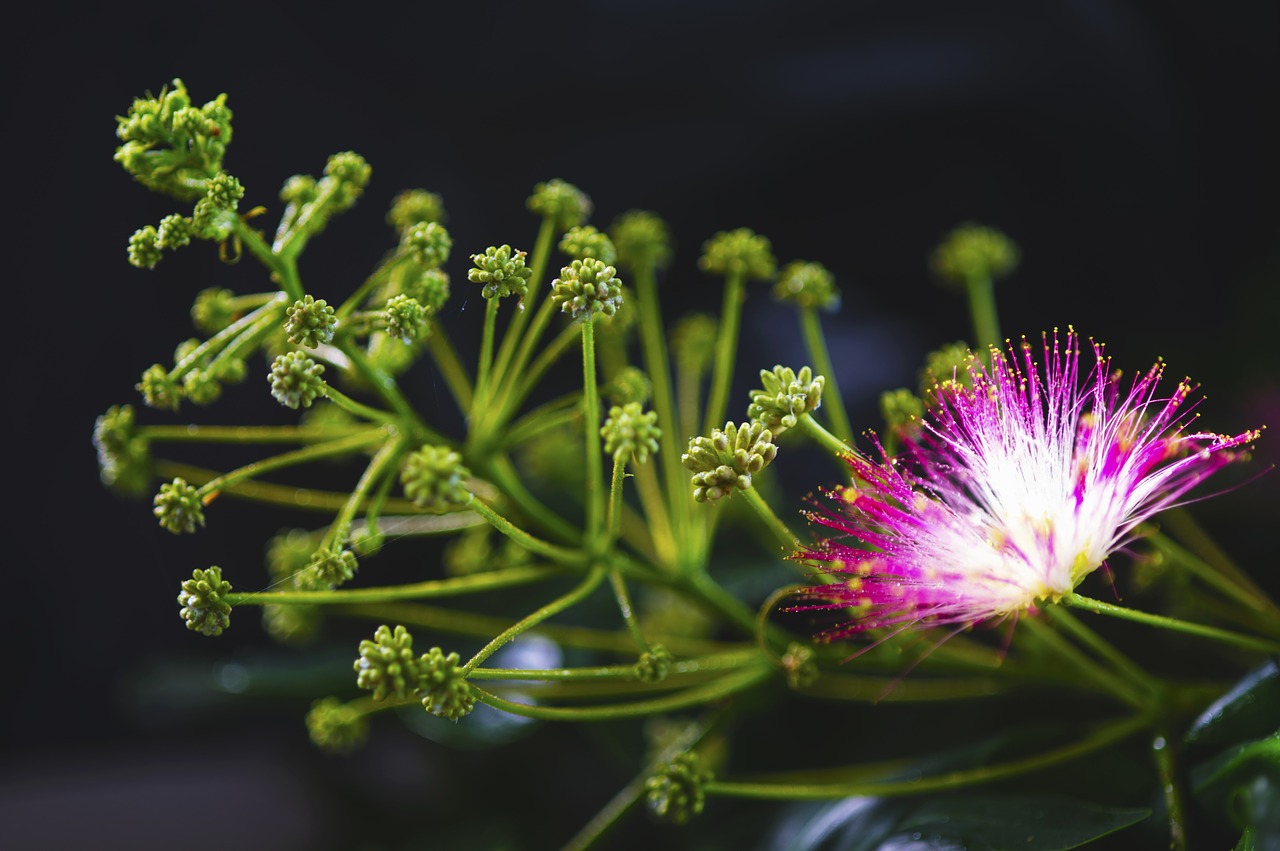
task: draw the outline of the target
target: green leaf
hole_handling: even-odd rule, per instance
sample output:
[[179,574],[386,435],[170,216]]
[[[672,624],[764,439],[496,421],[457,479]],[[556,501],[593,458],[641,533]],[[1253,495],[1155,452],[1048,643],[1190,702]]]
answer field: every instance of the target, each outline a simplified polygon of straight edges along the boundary
[[1247,832],[1242,843],[1251,837],[1280,836],[1280,730],[1267,738],[1238,745],[1195,767],[1191,773],[1193,791],[1206,808],[1221,815],[1231,823]]
[[1265,737],[1273,731],[1280,716],[1280,668],[1274,659],[1250,672],[1229,691],[1207,708],[1192,725],[1184,739],[1190,751],[1206,752]]

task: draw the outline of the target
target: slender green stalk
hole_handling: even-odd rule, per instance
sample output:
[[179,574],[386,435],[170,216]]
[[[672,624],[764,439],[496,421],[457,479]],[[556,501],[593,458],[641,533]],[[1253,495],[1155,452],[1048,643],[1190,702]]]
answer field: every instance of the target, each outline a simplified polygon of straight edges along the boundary
[[470,421],[475,424],[487,419],[492,409],[489,385],[491,378],[494,340],[497,312],[500,299],[495,297],[486,300],[479,360],[474,394],[470,411]]
[[1162,686],[1139,666],[1094,631],[1089,628],[1062,606],[1049,605],[1044,608],[1046,615],[1073,635],[1083,644],[1108,663],[1126,680],[1135,684],[1151,694],[1158,694],[1163,691]]
[[1158,731],[1152,742],[1152,751],[1160,779],[1160,784],[1166,807],[1166,817],[1170,833],[1170,851],[1187,851],[1186,823],[1186,817],[1182,801],[1181,777],[1176,765],[1173,742],[1163,729]]
[[1146,714],[1135,715],[1100,726],[1084,738],[1069,745],[1043,752],[1032,757],[938,775],[898,781],[799,783],[792,779],[788,782],[744,782],[712,781],[703,788],[706,794],[781,800],[814,799],[818,800],[860,796],[883,797],[912,795],[957,789],[988,783],[1033,772],[1072,760],[1120,741],[1149,725],[1152,719]]
[[462,674],[467,675],[486,659],[506,644],[543,621],[577,604],[591,594],[601,583],[606,572],[602,566],[594,566],[579,584],[569,592],[545,605],[514,624],[495,637],[476,653],[462,668]]
[[391,586],[313,591],[293,591],[239,592],[226,594],[224,599],[233,606],[287,604],[329,605],[390,603],[457,596],[545,581],[561,574],[543,567],[529,567],[525,566],[437,580]]
[[654,465],[647,463],[636,466],[633,471],[638,493],[657,561],[662,568],[669,569],[675,567],[677,543],[673,535],[671,522],[662,495]]
[[[507,378],[511,359],[535,304],[551,251],[551,243],[555,235],[554,219],[544,218],[541,224],[530,259],[529,267],[532,273],[529,279],[522,309],[517,310],[506,330],[497,357],[496,373]],[[529,342],[530,347],[536,343],[536,339]],[[549,298],[545,303],[550,306]],[[538,334],[542,333],[539,327]]]
[[520,529],[472,494],[467,505],[483,517],[498,531],[529,551],[542,556],[557,563],[572,566],[583,566],[591,557],[583,551],[559,546],[539,539]]
[[512,416],[546,373],[569,349],[573,343],[580,338],[580,331],[572,325],[568,325],[542,350],[532,364],[521,367],[521,372],[513,375],[503,390],[496,407],[502,412],[497,423],[504,423]]
[[1231,559],[1201,527],[1187,507],[1176,507],[1161,514],[1163,524],[1171,530],[1206,562],[1265,605],[1266,609],[1280,619],[1280,607],[1245,573]]
[[801,548],[799,541],[789,528],[773,511],[759,494],[756,488],[753,487],[741,492],[743,496],[751,507],[764,522],[766,526],[779,542],[782,549],[789,554],[793,553]]
[[408,255],[397,253],[377,267],[336,310],[335,314],[340,321],[353,313],[373,290],[387,281],[396,268],[408,259]]
[[140,427],[137,431],[138,435],[149,441],[179,443],[202,443],[261,444],[284,443],[308,444],[321,442],[356,433],[364,434],[370,430],[369,425],[362,423],[349,425],[249,426],[189,425],[172,426],[150,425]]
[[232,323],[197,346],[175,365],[168,376],[173,381],[179,380],[208,357],[218,352],[259,323],[277,318],[284,312],[285,302],[283,295],[277,297]]
[[287,299],[291,302],[302,298],[304,293],[297,275],[296,265],[278,256],[271,246],[267,244],[259,232],[252,228],[244,219],[237,217],[234,226],[234,233],[256,258],[273,274],[273,278],[281,287]]
[[649,651],[649,645],[641,630],[632,605],[625,582],[618,569],[614,567],[607,572],[621,615],[632,638],[641,652]]
[[1267,654],[1280,654],[1280,642],[1246,635],[1205,625],[1180,620],[1175,618],[1147,613],[1099,601],[1072,593],[1062,598],[1062,603],[1096,613],[1196,636]]
[[1000,331],[994,293],[993,281],[989,275],[984,272],[966,274],[966,291],[969,303],[976,346],[983,350],[991,346],[1000,347],[1003,341]]
[[[367,501],[366,513],[363,519],[366,531],[371,535],[376,535],[380,533],[380,527],[379,522],[391,489],[397,479],[394,468],[389,467],[382,471],[378,480],[376,489]],[[402,531],[398,534],[402,536],[409,533]]]
[[845,462],[849,456],[856,454],[856,450],[849,444],[836,437],[820,425],[812,415],[806,412],[798,418],[798,427],[812,439],[833,456],[843,469],[847,469]]
[[743,301],[745,297],[745,276],[739,272],[731,272],[726,275],[722,308],[716,343],[711,386],[703,431],[708,434],[713,428],[724,426],[728,396],[736,359],[739,327]]
[[379,423],[386,423],[395,419],[395,415],[390,412],[370,407],[352,399],[327,383],[324,387],[324,396],[340,408],[355,416]]
[[583,396],[585,414],[586,510],[586,531],[585,544],[592,553],[599,552],[603,539],[603,528],[605,504],[600,426],[600,404],[595,361],[594,323],[588,314],[580,320],[582,341],[584,385]]
[[626,459],[623,453],[619,452],[614,455],[606,515],[604,540],[601,545],[602,551],[606,551],[613,546],[618,534],[623,505],[622,497],[623,483],[626,477],[625,472]]
[[456,351],[438,318],[432,316],[426,340],[427,347],[449,390],[460,410],[465,412],[470,410],[473,400],[473,393],[469,377],[458,356]]
[[492,455],[478,460],[477,469],[481,469],[490,480],[531,519],[541,525],[545,531],[564,541],[576,544],[581,541],[581,532],[542,503],[528,490],[505,455]]
[[353,367],[363,376],[365,380],[390,406],[402,420],[402,425],[425,439],[435,443],[448,443],[422,421],[416,410],[402,394],[394,378],[375,366],[351,340],[344,340],[338,347],[350,360]]
[[351,525],[358,509],[365,501],[369,493],[387,470],[399,457],[405,448],[405,440],[397,435],[389,438],[373,457],[355,486],[346,502],[335,517],[322,541],[320,549],[342,543],[349,537]]
[[575,392],[549,402],[536,408],[523,416],[504,430],[503,446],[508,448],[520,445],[538,434],[563,426],[582,416],[582,397],[580,392]]
[[836,380],[836,372],[832,363],[817,309],[812,307],[802,307],[799,312],[803,336],[814,370],[825,378],[822,402],[827,411],[835,434],[844,441],[851,441],[854,435],[843,402],[842,396]]
[[1034,617],[1027,617],[1019,621],[1023,628],[1031,631],[1045,645],[1073,666],[1100,690],[1111,694],[1127,705],[1140,709],[1148,706],[1148,694],[1122,678],[1104,669],[1046,624]]
[[1148,540],[1167,558],[1185,569],[1193,576],[1237,603],[1252,611],[1267,616],[1262,623],[1270,625],[1270,632],[1280,638],[1280,609],[1273,603],[1250,581],[1246,584],[1226,574],[1177,544],[1164,533],[1156,532],[1148,536]]
[[[470,680],[502,680],[556,682],[583,680],[635,680],[635,667],[632,663],[606,666],[547,669],[501,669],[478,667],[471,672]],[[750,650],[744,651],[736,650],[672,662],[669,679],[711,674],[715,675],[753,665],[758,661],[758,654]]]
[[378,428],[325,443],[314,444],[304,448],[253,462],[208,481],[198,488],[199,495],[207,500],[211,495],[225,487],[272,471],[302,464],[318,459],[354,453],[384,440],[389,436],[385,428]]

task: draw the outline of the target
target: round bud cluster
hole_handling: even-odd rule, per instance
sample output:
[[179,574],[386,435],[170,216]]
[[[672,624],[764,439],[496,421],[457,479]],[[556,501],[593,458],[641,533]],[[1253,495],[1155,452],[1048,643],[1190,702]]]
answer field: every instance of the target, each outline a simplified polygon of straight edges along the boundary
[[221,396],[222,386],[218,378],[212,371],[201,369],[193,369],[186,374],[183,379],[183,394],[194,404],[204,406],[210,405]]
[[102,483],[125,494],[141,494],[146,488],[149,469],[149,446],[146,439],[135,433],[135,412],[131,405],[112,406],[94,422],[93,444],[96,449]]
[[363,157],[350,151],[333,154],[328,159],[324,170],[325,180],[337,183],[332,195],[333,203],[338,210],[345,210],[352,206],[362,193],[371,176],[371,167]]
[[412,344],[423,329],[428,312],[418,300],[404,294],[398,294],[387,301],[382,316],[388,333],[406,344]]
[[414,655],[412,647],[412,637],[404,626],[396,626],[394,630],[383,624],[375,632],[373,640],[363,639],[358,647],[359,656],[352,667],[357,673],[357,686],[372,691],[373,700],[381,701],[389,697],[404,700],[416,689],[419,676],[418,660]]
[[425,445],[407,457],[401,471],[401,481],[406,497],[422,508],[445,510],[463,505],[468,502],[470,495],[465,483],[471,474],[463,464],[461,455],[446,447]]
[[537,184],[526,203],[529,210],[542,217],[551,220],[557,230],[563,231],[583,223],[592,212],[592,203],[589,197],[575,186],[560,179],[553,179],[546,182]]
[[303,590],[330,590],[344,584],[354,578],[358,570],[358,562],[354,553],[350,550],[340,546],[320,548],[313,553],[306,567],[297,577],[297,586]]
[[336,697],[327,697],[315,701],[307,715],[305,721],[311,741],[323,750],[336,753],[346,753],[362,745],[368,733],[365,715]]
[[145,404],[150,407],[177,411],[182,397],[182,390],[178,383],[171,378],[168,371],[160,364],[154,364],[142,374],[140,382],[134,387],[142,394]]
[[662,682],[669,675],[673,658],[671,653],[663,646],[659,644],[655,644],[642,654],[633,669],[635,677],[641,682],[650,683]]
[[282,186],[279,195],[280,201],[293,205],[302,205],[309,204],[315,200],[317,193],[317,184],[315,178],[310,175],[298,174],[288,178]]
[[438,313],[450,297],[450,279],[447,273],[440,269],[428,269],[420,275],[412,288],[411,293],[423,306],[431,314]]
[[654,214],[646,211],[632,210],[623,214],[615,221],[611,230],[611,237],[616,247],[619,263],[630,269],[647,268],[651,269],[664,268],[669,264],[672,252],[670,234],[666,222]]
[[652,383],[647,374],[639,368],[632,366],[628,366],[619,370],[605,387],[601,389],[602,394],[613,404],[622,406],[633,402],[643,404],[651,398],[652,392]]
[[330,342],[333,338],[338,322],[334,308],[323,299],[317,300],[308,294],[288,308],[284,328],[290,343],[311,348]]
[[401,231],[421,223],[434,222],[443,223],[446,218],[441,195],[420,189],[404,190],[394,198],[386,218],[389,225]]
[[640,464],[647,462],[649,455],[657,453],[659,448],[658,440],[663,433],[657,425],[657,412],[644,412],[639,402],[632,402],[620,407],[616,406],[611,408],[605,423],[600,432],[605,442],[604,449],[606,453],[625,460],[631,459]]
[[773,297],[780,302],[789,302],[805,309],[822,309],[828,311],[835,311],[840,306],[841,295],[834,282],[834,277],[826,267],[819,263],[814,262],[794,261],[783,268],[772,290]]
[[568,266],[562,267],[559,277],[552,282],[552,301],[560,306],[561,312],[568,313],[575,318],[585,315],[589,317],[597,313],[612,317],[623,304],[621,282],[616,276],[616,268],[598,259],[587,258],[583,260],[575,260]]
[[563,235],[558,247],[561,252],[574,259],[594,258],[608,264],[613,264],[618,256],[610,237],[590,224],[571,228]]
[[177,601],[181,605],[180,616],[186,623],[187,628],[207,636],[219,636],[229,625],[231,606],[224,598],[232,591],[231,583],[222,579],[221,569],[215,565],[206,570],[194,569],[191,579],[182,582]]
[[197,295],[191,309],[191,316],[194,326],[201,331],[211,335],[217,333],[231,324],[235,315],[234,293],[230,289],[214,287],[203,290]]
[[777,364],[772,371],[761,370],[760,375],[763,389],[751,391],[751,401],[747,410],[747,418],[760,422],[776,436],[797,425],[799,415],[814,411],[820,407],[825,380],[823,376],[813,376],[809,366],[802,367],[798,374],[789,368]]
[[424,708],[433,714],[455,721],[470,713],[475,706],[475,697],[459,664],[460,658],[456,651],[445,655],[439,647],[433,647],[418,660],[419,690]]
[[193,235],[205,240],[218,241],[226,239],[235,227],[238,204],[245,192],[244,188],[236,178],[223,172],[209,179],[206,185],[206,194],[196,204],[191,217],[191,231]]
[[309,407],[317,397],[323,395],[325,385],[322,376],[325,367],[298,350],[277,356],[268,375],[272,396],[285,406],[294,409],[301,407]]
[[793,641],[781,658],[780,662],[789,687],[793,689],[801,689],[812,685],[817,679],[819,675],[819,670],[811,648]]
[[661,821],[676,824],[683,824],[702,812],[705,802],[704,786],[712,780],[712,772],[702,769],[696,753],[685,752],[678,755],[670,762],[659,767],[656,773],[646,780],[646,801],[649,811]]
[[943,384],[957,384],[967,387],[972,387],[972,378],[970,371],[974,357],[966,344],[960,340],[930,352],[926,355],[925,364],[918,376],[921,397],[928,399],[936,387]]
[[470,282],[483,284],[482,296],[487,299],[504,298],[513,294],[522,299],[527,291],[527,283],[532,274],[532,270],[525,267],[526,252],[512,249],[508,244],[496,247],[490,245],[483,254],[473,254],[471,259],[476,268],[467,271]]
[[444,226],[435,221],[423,221],[403,229],[401,243],[402,249],[409,253],[422,267],[433,268],[443,265],[448,260],[452,247],[452,237]]
[[181,478],[174,478],[171,483],[162,484],[153,501],[153,513],[162,527],[174,534],[194,533],[197,528],[205,525],[203,506],[198,490]]
[[674,325],[670,334],[671,348],[678,370],[694,377],[702,376],[710,365],[714,352],[717,330],[717,321],[712,315],[701,313],[692,313],[681,318]]
[[894,433],[899,433],[913,428],[924,414],[924,402],[907,388],[898,388],[882,393],[879,400],[880,409],[888,430]]
[[698,436],[689,440],[689,449],[681,458],[683,466],[695,474],[692,481],[694,498],[699,502],[714,501],[731,494],[733,489],[746,490],[752,486],[752,478],[773,460],[777,452],[772,433],[758,421],[740,426],[728,421],[723,429],[713,429],[710,437]]
[[156,231],[156,246],[161,249],[172,250],[183,247],[189,244],[193,234],[193,220],[174,213],[162,219]]
[[709,273],[728,276],[735,275],[753,279],[767,279],[773,277],[777,268],[769,239],[746,228],[740,228],[732,231],[720,232],[704,243],[702,256],[699,260],[699,268]]
[[162,252],[158,244],[158,234],[155,226],[147,225],[131,235],[128,244],[128,262],[138,268],[153,269],[163,257]]
[[932,255],[931,266],[933,272],[945,282],[962,286],[972,277],[989,277],[992,281],[1005,277],[1017,267],[1021,255],[1017,246],[1008,236],[996,229],[971,223],[967,223],[950,232]]

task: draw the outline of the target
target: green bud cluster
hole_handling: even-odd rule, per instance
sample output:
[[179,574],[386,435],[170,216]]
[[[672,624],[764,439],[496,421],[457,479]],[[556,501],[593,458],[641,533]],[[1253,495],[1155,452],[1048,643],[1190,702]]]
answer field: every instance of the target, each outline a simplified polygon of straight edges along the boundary
[[613,243],[607,235],[591,225],[583,225],[571,228],[563,235],[558,247],[561,252],[573,259],[583,260],[587,258],[594,258],[608,264],[612,264],[616,261],[617,253]]
[[194,219],[175,214],[163,217],[156,231],[156,247],[165,250],[175,250],[189,244],[194,233]]
[[639,681],[647,683],[656,683],[661,682],[669,676],[673,659],[672,655],[663,645],[654,644],[647,651],[643,652],[633,669],[634,675]]
[[393,200],[386,218],[388,224],[401,231],[422,223],[444,223],[447,218],[442,199],[438,194],[421,189],[401,191]]
[[431,314],[438,313],[450,297],[450,279],[447,273],[440,269],[429,269],[422,272],[410,287],[406,289],[406,294],[411,296],[421,303],[424,308]]
[[657,412],[644,412],[639,402],[632,402],[620,407],[616,406],[611,408],[605,423],[600,432],[604,442],[604,452],[624,460],[632,459],[641,465],[646,462],[650,454],[657,454],[659,447],[658,441],[663,432],[657,425]]
[[715,318],[706,313],[693,313],[683,317],[676,322],[670,334],[671,349],[678,369],[692,376],[702,376],[709,367],[714,354],[718,324]]
[[220,241],[226,239],[232,232],[236,224],[238,204],[245,194],[244,188],[235,177],[225,174],[217,174],[208,181],[206,195],[196,203],[191,219],[190,233],[199,238],[212,241]]
[[769,239],[746,228],[740,228],[735,230],[719,232],[704,243],[703,254],[699,260],[699,268],[708,273],[720,275],[740,275],[749,279],[768,279],[774,277],[776,264]]
[[693,752],[684,752],[679,754],[670,762],[659,767],[655,773],[646,780],[646,801],[649,811],[660,821],[675,824],[683,824],[702,812],[705,804],[705,785],[713,779],[712,773],[702,768],[697,754]]
[[147,440],[136,433],[134,408],[130,405],[112,406],[94,422],[93,443],[96,450],[100,471],[100,478],[105,485],[125,494],[138,495],[145,491],[149,477],[149,446]]
[[433,647],[419,659],[418,686],[424,708],[433,714],[455,721],[469,714],[475,706],[475,697],[460,666],[460,656],[454,651],[446,656],[439,647]]
[[760,375],[763,389],[751,391],[751,401],[747,410],[747,418],[758,421],[776,436],[796,426],[799,416],[814,411],[820,407],[825,380],[823,376],[813,376],[809,366],[802,367],[798,374],[789,368],[778,365],[771,370],[761,370]]
[[202,501],[197,489],[181,478],[174,478],[171,483],[162,484],[153,501],[153,513],[162,527],[174,534],[194,533],[197,528],[205,525],[205,520]]
[[357,674],[357,684],[359,688],[372,691],[373,700],[382,701],[389,697],[404,701],[416,688],[418,677],[418,661],[413,652],[412,637],[404,626],[396,626],[394,631],[382,624],[375,632],[373,640],[363,639],[358,646],[359,657],[355,661],[353,667]]
[[619,263],[629,269],[648,268],[665,268],[670,262],[672,253],[670,233],[666,222],[653,213],[639,210],[631,210],[618,217],[613,224],[610,234],[616,249]]
[[221,569],[215,565],[205,570],[197,569],[193,571],[192,578],[183,582],[177,600],[181,607],[179,615],[186,623],[187,628],[207,636],[218,636],[229,626],[231,606],[224,598],[232,591],[231,583],[222,579]]
[[221,173],[221,164],[232,135],[231,110],[227,108],[225,93],[199,107],[194,106],[183,81],[176,79],[158,95],[136,99],[125,115],[117,118],[117,136],[123,143],[116,151],[114,159],[139,182],[151,189],[185,201],[194,200],[204,193],[206,181]]
[[931,267],[934,273],[946,283],[962,286],[972,277],[988,277],[992,280],[1003,278],[1015,270],[1021,258],[1017,245],[1007,236],[997,229],[966,222],[949,233],[935,250],[931,258]]
[[320,536],[314,533],[301,529],[290,529],[281,532],[270,539],[267,544],[265,554],[265,563],[269,574],[275,583],[296,586],[299,575],[307,568],[318,545]]
[[527,550],[508,537],[502,536],[496,549],[491,542],[491,527],[486,525],[474,528],[453,539],[446,547],[443,556],[443,562],[447,572],[453,575],[467,575],[528,565],[532,563],[532,556]]
[[645,371],[633,366],[628,366],[619,370],[601,390],[603,396],[615,405],[624,406],[633,402],[643,405],[652,397],[652,383]]
[[529,210],[545,219],[551,220],[557,230],[564,231],[583,223],[592,212],[592,203],[589,197],[574,185],[560,179],[553,179],[546,182],[537,184],[526,203]]
[[317,187],[318,194],[326,194],[332,192],[332,202],[337,212],[349,209],[362,194],[371,177],[371,167],[363,157],[353,151],[334,153],[327,160],[323,175]]
[[324,394],[325,384],[321,377],[325,367],[298,350],[277,356],[268,375],[272,396],[283,405],[293,409],[309,407],[316,398]]
[[171,378],[168,371],[160,364],[154,364],[143,373],[139,382],[135,387],[141,394],[147,406],[160,409],[177,410],[183,395],[181,386]]
[[361,155],[349,151],[334,154],[327,160],[323,175],[318,181],[310,175],[298,174],[287,179],[280,190],[279,197],[287,205],[281,219],[280,233],[285,234],[297,227],[300,222],[306,222],[302,240],[323,230],[332,216],[351,208],[361,195],[371,176],[371,168]]
[[527,292],[527,283],[532,274],[532,270],[525,267],[526,252],[512,249],[509,245],[487,247],[483,254],[475,254],[470,257],[476,268],[468,270],[468,278],[471,282],[483,284],[482,296],[487,299],[504,298],[514,294],[522,300]]
[[794,642],[789,645],[780,662],[789,687],[793,689],[802,689],[811,685],[818,679],[819,671],[812,648]]
[[288,341],[293,344],[311,348],[328,343],[332,340],[338,323],[334,308],[322,299],[318,300],[309,294],[304,296],[287,309],[287,316],[284,326]]
[[923,400],[906,387],[882,392],[879,401],[880,410],[887,428],[891,432],[900,432],[918,423],[924,412]]
[[682,465],[693,473],[693,495],[698,502],[714,501],[731,494],[734,489],[747,490],[752,486],[752,476],[764,469],[774,458],[777,452],[772,433],[757,421],[739,426],[729,421],[723,430],[714,428],[710,436],[696,436],[689,441],[688,452],[682,455]]
[[834,277],[826,267],[819,263],[814,262],[794,261],[783,268],[772,290],[772,295],[777,301],[792,303],[802,308],[833,311],[839,308],[841,295],[834,282]]
[[368,734],[366,716],[337,697],[327,697],[315,701],[307,715],[305,721],[309,736],[313,743],[323,750],[335,753],[346,753],[362,745]]
[[462,455],[446,447],[425,445],[405,459],[400,477],[406,497],[422,508],[445,510],[458,507],[468,502],[470,494],[465,481],[471,476],[470,472],[462,463]]
[[214,287],[202,290],[194,300],[191,310],[191,318],[196,329],[211,335],[224,329],[234,320],[236,312],[234,300],[235,294],[230,289]]
[[351,550],[341,546],[331,546],[316,550],[311,556],[305,569],[297,575],[297,586],[303,590],[330,590],[340,586],[353,579],[358,570],[358,560]]
[[154,226],[148,225],[132,233],[128,243],[127,250],[128,262],[137,268],[153,269],[163,257],[162,251],[158,244],[158,232]]
[[382,316],[388,334],[399,339],[406,344],[412,344],[424,329],[428,313],[421,303],[416,299],[404,294],[398,294],[387,301]]
[[562,267],[559,277],[552,281],[552,301],[560,307],[561,312],[568,313],[575,319],[584,315],[590,317],[597,313],[612,317],[623,304],[621,282],[616,276],[616,268],[598,259],[588,258],[584,260],[575,260],[568,266]]
[[926,399],[931,398],[932,392],[936,385],[954,382],[966,387],[972,387],[972,378],[969,371],[972,355],[968,346],[962,341],[957,341],[930,352],[926,356],[925,363],[917,377],[920,384],[920,395]]
[[401,246],[403,250],[412,256],[421,266],[429,269],[441,266],[448,260],[452,247],[452,238],[444,226],[435,221],[423,221],[405,228],[402,232]]

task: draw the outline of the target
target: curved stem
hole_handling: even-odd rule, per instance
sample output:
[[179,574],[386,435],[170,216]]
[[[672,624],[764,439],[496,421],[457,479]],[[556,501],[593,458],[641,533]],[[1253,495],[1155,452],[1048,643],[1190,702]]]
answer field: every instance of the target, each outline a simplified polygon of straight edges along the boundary
[[1112,666],[1124,679],[1138,685],[1149,693],[1158,694],[1163,690],[1162,686],[1144,670],[1095,632],[1087,627],[1062,606],[1050,605],[1044,608],[1045,613]]
[[1261,621],[1271,627],[1270,632],[1276,637],[1280,637],[1280,610],[1250,581],[1244,584],[1222,572],[1189,551],[1179,546],[1163,533],[1155,532],[1147,537],[1158,551],[1171,561],[1183,567],[1189,573],[1233,601],[1258,614],[1266,616]]
[[291,261],[281,257],[265,241],[259,232],[249,226],[244,219],[237,217],[234,224],[234,232],[241,242],[272,274],[273,280],[279,285],[290,302],[301,299],[304,293],[297,275],[296,266]]
[[619,570],[615,566],[607,572],[621,615],[632,638],[641,652],[648,652],[650,645],[646,640],[640,628],[624,581]]
[[384,444],[373,457],[345,503],[333,520],[318,549],[344,543],[349,538],[351,525],[358,509],[365,501],[370,491],[379,481],[388,467],[396,461],[405,448],[405,442],[402,436],[394,435]]
[[379,423],[386,423],[394,420],[395,415],[390,412],[373,408],[356,401],[347,396],[332,386],[326,383],[324,387],[324,396],[340,408],[357,417]]
[[763,521],[781,545],[783,550],[787,550],[789,554],[801,549],[800,542],[785,523],[778,517],[759,494],[756,488],[752,487],[741,492],[746,501]]
[[561,547],[539,539],[520,529],[472,494],[466,505],[486,519],[496,530],[505,535],[527,550],[561,564],[572,566],[582,566],[589,560],[590,556],[583,551]]
[[222,488],[270,471],[298,465],[323,458],[352,453],[387,439],[388,433],[385,428],[379,428],[324,443],[315,444],[301,449],[253,462],[210,480],[198,488],[198,493],[206,503],[212,499],[214,494]]
[[1255,651],[1270,654],[1280,654],[1280,642],[1273,641],[1165,616],[1146,613],[1082,596],[1073,593],[1064,597],[1061,603],[1105,615],[1174,631],[1181,632]]
[[316,605],[363,604],[401,602],[411,600],[456,596],[544,581],[560,574],[543,567],[516,567],[503,570],[402,585],[351,589],[342,588],[322,591],[236,592],[225,595],[224,599],[233,606],[244,605],[301,604]]
[[843,402],[842,396],[836,380],[836,373],[832,363],[817,309],[812,307],[801,307],[800,314],[802,332],[815,371],[824,377],[823,405],[827,410],[834,432],[842,439],[850,442],[853,438],[853,432]]
[[849,444],[836,437],[820,425],[811,414],[806,412],[798,418],[798,425],[807,435],[832,455],[844,468],[846,459],[850,456],[856,454],[856,450]]

